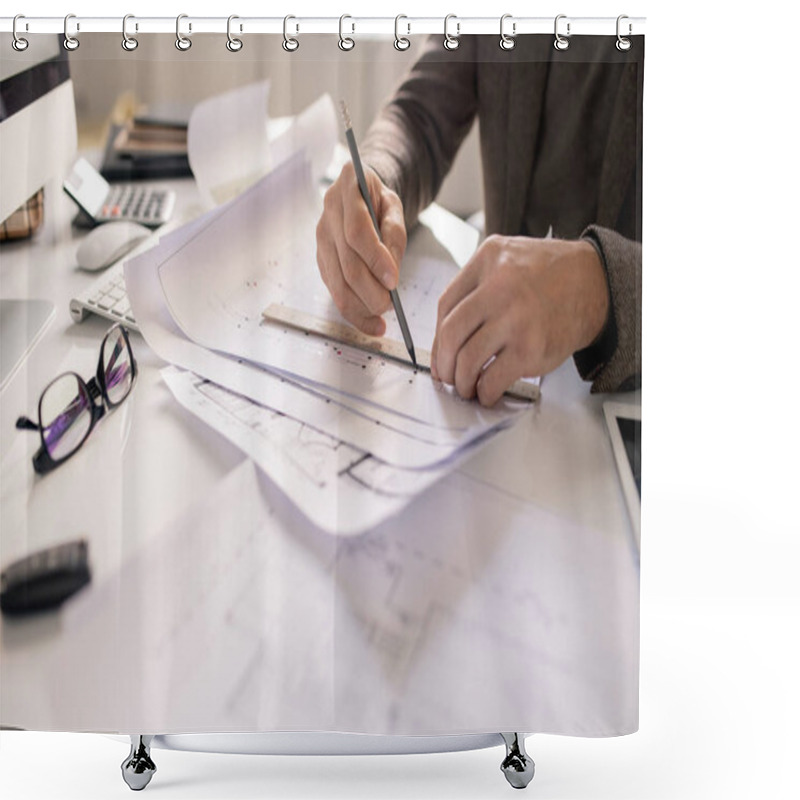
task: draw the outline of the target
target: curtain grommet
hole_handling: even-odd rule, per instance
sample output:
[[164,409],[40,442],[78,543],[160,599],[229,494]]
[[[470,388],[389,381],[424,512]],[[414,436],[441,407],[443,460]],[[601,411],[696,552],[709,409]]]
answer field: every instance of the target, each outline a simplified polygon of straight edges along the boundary
[[[139,42],[136,38],[128,35],[127,30],[127,23],[129,19],[135,19],[134,15],[130,14],[126,14],[123,18],[122,27],[122,37],[121,46],[125,51],[130,52],[134,51],[138,46]],[[138,30],[138,22],[135,26],[135,30]]]
[[561,35],[559,32],[559,21],[562,19],[567,19],[567,15],[560,14],[555,17],[554,26],[554,34],[555,38],[554,43],[554,49],[561,51],[566,51],[569,47],[569,37],[571,34],[571,25],[569,21],[567,23],[567,33],[566,37]]
[[[449,14],[445,17],[444,24],[444,34],[443,47],[449,51],[453,51],[458,49],[460,43],[458,37],[460,34],[460,23],[455,14]],[[451,19],[456,19],[456,31],[455,35],[450,34],[448,30],[448,24]]]
[[[232,21],[240,18],[236,15],[229,15],[227,23],[227,35],[226,48],[233,53],[239,52],[243,47],[243,40],[233,36],[231,30],[231,25]],[[242,26],[240,24],[240,34],[242,30]]]
[[[343,27],[345,19],[353,19],[349,14],[343,14],[339,20],[339,36],[338,47],[343,51],[347,52],[352,50],[355,45],[354,39],[349,36],[345,37],[343,33]],[[352,28],[351,33],[355,33],[355,23],[352,23]]]
[[[191,39],[183,35],[180,29],[180,24],[182,19],[188,18],[188,14],[179,14],[176,19],[176,37],[175,46],[179,51],[184,52],[190,49],[192,45]],[[189,24],[189,33],[191,33],[191,21]]]
[[[282,44],[283,49],[288,52],[294,52],[298,49],[300,44],[298,39],[288,35],[287,25],[290,20],[296,20],[296,16],[288,15],[284,17],[283,30],[283,34],[284,40]],[[296,33],[299,34],[299,23],[296,23]]]
[[[632,44],[630,39],[621,35],[621,24],[622,20],[630,19],[627,15],[621,15],[617,18],[616,29],[617,40],[615,47],[621,52],[626,52],[631,49]],[[630,36],[632,32],[632,26],[630,22],[628,24],[628,36]]]
[[[68,51],[72,52],[78,49],[80,43],[78,39],[70,34],[68,29],[69,19],[76,19],[76,15],[70,13],[65,16],[64,21],[64,32],[63,47]],[[79,23],[76,23],[76,31],[80,30]]]
[[[399,23],[401,19],[408,19],[406,15],[402,14],[396,16],[395,21],[395,36],[394,45],[395,49],[402,52],[407,50],[410,46],[411,43],[409,38],[400,36],[399,31]],[[410,35],[410,23],[407,23],[407,35]]]
[[[20,19],[25,19],[24,15],[19,14],[14,16],[12,26],[12,46],[15,51],[22,52],[28,48],[29,44],[28,40],[20,36],[17,31],[17,24]],[[27,22],[26,24],[26,31],[27,29]]]
[[[514,37],[516,36],[516,25],[511,14],[504,14],[500,20],[500,35],[499,46],[502,50],[507,51],[514,49],[516,42]],[[505,33],[504,26],[506,19],[512,19],[512,31],[510,35]]]

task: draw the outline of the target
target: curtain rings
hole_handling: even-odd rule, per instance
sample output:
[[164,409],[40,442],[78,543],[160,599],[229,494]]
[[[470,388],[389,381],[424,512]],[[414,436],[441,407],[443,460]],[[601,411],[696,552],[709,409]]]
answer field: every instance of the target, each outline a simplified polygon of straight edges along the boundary
[[512,19],[512,14],[505,14],[501,17],[500,24],[500,36],[499,45],[501,49],[507,51],[512,50],[515,46],[516,27],[516,23],[512,21],[512,31],[510,35],[506,34],[504,30],[504,24],[506,19]]
[[[284,40],[282,44],[284,50],[288,52],[293,52],[297,50],[300,44],[298,38],[290,37],[288,34],[287,28],[289,20],[296,20],[296,16],[288,15],[284,18],[283,33]],[[296,22],[296,33],[299,33],[299,24]]]
[[[444,37],[443,44],[444,48],[450,51],[454,51],[458,48],[460,43],[458,37],[460,34],[460,24],[455,14],[449,14],[445,17],[444,26]],[[451,35],[448,30],[448,24],[450,19],[456,19],[456,35]]]
[[[179,14],[176,19],[176,38],[175,45],[177,49],[183,52],[187,51],[192,45],[191,39],[183,35],[180,29],[181,20],[188,18],[188,14]],[[191,21],[189,24],[189,33],[191,33]]]
[[[21,52],[27,49],[29,43],[27,39],[19,36],[17,29],[18,20],[25,19],[24,15],[19,14],[14,16],[12,26],[12,46],[15,51]],[[26,24],[26,31],[27,29],[27,22]]]
[[[620,15],[617,19],[616,30],[617,38],[616,47],[619,51],[624,52],[628,51],[631,47],[631,40],[621,35],[621,21],[623,20],[630,19],[625,15]],[[628,35],[632,34],[632,26],[630,22],[628,24]]]
[[[569,48],[569,39],[563,36],[559,32],[559,20],[568,18],[565,14],[560,14],[555,17],[554,28],[554,33],[555,37],[554,44],[556,50],[563,51]],[[571,36],[570,27],[571,27],[569,22],[567,22],[567,37]]]
[[[399,36],[399,21],[402,19],[407,19],[406,15],[402,14],[395,17],[395,35],[394,46],[397,51],[406,51],[410,46],[410,41],[408,38]],[[410,36],[410,23],[407,23],[407,32]]]
[[[121,45],[123,49],[129,52],[135,50],[138,46],[138,40],[134,37],[128,35],[127,30],[127,21],[130,19],[134,19],[134,15],[130,14],[126,14],[123,18],[122,27],[122,38]],[[138,31],[138,22],[134,27]]]
[[[77,50],[80,44],[78,39],[70,35],[68,28],[69,20],[77,18],[75,14],[67,14],[64,19],[64,34],[63,45],[66,50],[71,51]],[[80,31],[79,23],[76,23],[76,31]]]
[[[231,25],[232,21],[240,18],[236,15],[229,15],[227,23],[227,38],[226,47],[231,52],[237,52],[241,50],[243,46],[242,40],[232,36]],[[240,33],[243,27],[240,24]]]
[[[339,18],[339,37],[338,46],[343,51],[349,51],[354,48],[355,42],[351,37],[345,37],[343,34],[343,27],[345,19],[352,19],[351,15],[345,14]],[[355,23],[351,23],[351,33],[355,33]]]

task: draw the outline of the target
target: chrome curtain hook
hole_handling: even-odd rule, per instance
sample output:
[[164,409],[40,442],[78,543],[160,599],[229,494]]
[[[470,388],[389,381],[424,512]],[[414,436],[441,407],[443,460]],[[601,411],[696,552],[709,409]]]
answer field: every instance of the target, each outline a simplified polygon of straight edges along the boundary
[[[402,19],[408,19],[406,15],[402,14],[395,17],[395,36],[394,47],[399,51],[406,51],[410,46],[410,41],[408,38],[399,36],[399,21]],[[410,36],[410,23],[407,23],[407,32]]]
[[[450,51],[454,51],[458,48],[460,43],[458,37],[460,34],[460,24],[455,14],[449,14],[445,17],[444,26],[444,39],[443,44],[444,48]],[[456,32],[455,36],[451,35],[448,30],[448,24],[451,19],[456,19]]]
[[[67,14],[64,19],[64,36],[63,45],[66,50],[73,51],[79,47],[80,43],[78,39],[70,35],[68,28],[69,20],[77,18],[75,14]],[[76,23],[76,31],[80,30],[79,23]]]
[[507,51],[511,50],[515,47],[516,23],[512,20],[512,30],[511,35],[506,34],[504,30],[505,19],[512,19],[512,14],[504,14],[500,20],[500,39],[499,44],[500,48]]
[[298,38],[290,37],[288,34],[287,28],[289,20],[295,20],[296,26],[296,33],[299,34],[299,23],[296,22],[296,16],[288,15],[284,18],[283,33],[284,40],[282,44],[283,48],[288,52],[293,52],[297,50],[300,44]]
[[[192,41],[181,33],[180,26],[181,20],[188,18],[188,14],[179,14],[176,19],[176,38],[175,45],[178,50],[186,52],[192,45]],[[191,21],[189,24],[189,33],[191,33]]]
[[[17,31],[17,24],[20,19],[25,19],[24,15],[19,14],[14,16],[12,27],[12,45],[13,49],[19,52],[26,50],[29,44],[28,40],[22,37],[20,37]],[[27,29],[27,22],[26,24],[26,31]]]
[[[351,37],[345,37],[343,34],[343,25],[345,20],[348,19],[352,20],[352,16],[345,14],[339,18],[339,40],[338,45],[341,50],[345,51],[349,51],[353,49],[355,42]],[[355,33],[355,23],[351,23],[352,28],[351,33]]]
[[[616,30],[617,38],[616,47],[619,51],[626,52],[631,48],[631,40],[621,35],[621,21],[629,19],[626,15],[620,15],[617,19]],[[630,22],[628,24],[628,35],[630,36],[632,32],[632,26]]]
[[[231,52],[237,52],[242,49],[243,43],[241,39],[232,36],[231,27],[232,21],[240,18],[236,15],[232,15],[228,17],[227,26],[227,38],[226,47]],[[240,24],[240,32],[242,31],[242,27]]]
[[[121,45],[123,49],[129,52],[135,50],[138,46],[138,40],[134,37],[128,35],[127,30],[127,20],[136,18],[131,14],[127,14],[123,17],[122,28],[122,40]],[[138,32],[138,23],[136,23],[135,28]]]
[[[555,39],[554,44],[555,49],[563,51],[569,48],[569,39],[563,36],[559,32],[559,21],[562,19],[567,19],[567,15],[560,14],[555,17],[554,28]],[[570,29],[570,23],[567,21],[567,37],[571,36]]]

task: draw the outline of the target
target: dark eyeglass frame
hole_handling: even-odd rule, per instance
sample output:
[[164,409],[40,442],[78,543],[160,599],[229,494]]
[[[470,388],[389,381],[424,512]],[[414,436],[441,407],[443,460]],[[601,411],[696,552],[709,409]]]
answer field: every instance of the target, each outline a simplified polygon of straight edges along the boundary
[[[16,429],[38,431],[41,439],[41,447],[34,455],[32,461],[35,472],[42,475],[52,471],[77,453],[92,433],[98,421],[104,417],[108,408],[109,413],[124,402],[130,394],[136,381],[138,369],[131,345],[128,330],[118,322],[107,331],[101,342],[99,359],[95,375],[87,383],[77,373],[70,371],[61,373],[50,381],[41,393],[38,404],[38,424],[26,416],[20,416],[16,422]],[[64,458],[54,459],[50,454],[45,439],[45,428],[42,424],[42,402],[49,389],[57,382],[68,375],[74,376],[79,386],[79,392],[88,398],[91,417],[89,427],[78,444]],[[121,332],[129,357],[131,368],[131,384],[123,397],[115,402],[110,399],[107,389],[103,359],[106,343],[117,331]]]

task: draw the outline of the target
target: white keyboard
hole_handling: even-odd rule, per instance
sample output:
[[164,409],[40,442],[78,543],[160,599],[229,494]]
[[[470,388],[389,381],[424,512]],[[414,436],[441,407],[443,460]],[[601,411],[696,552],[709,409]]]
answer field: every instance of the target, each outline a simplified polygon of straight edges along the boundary
[[94,313],[113,321],[122,323],[129,329],[138,331],[139,329],[129,304],[125,285],[122,259],[109,268],[83,292],[70,300],[70,311],[73,318],[76,322],[81,322],[90,313]]

